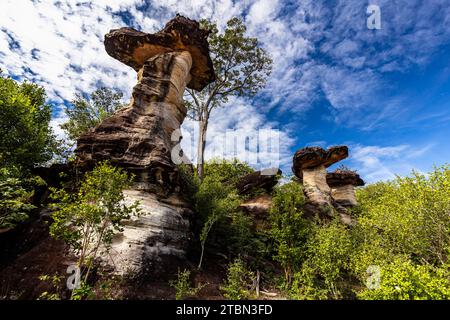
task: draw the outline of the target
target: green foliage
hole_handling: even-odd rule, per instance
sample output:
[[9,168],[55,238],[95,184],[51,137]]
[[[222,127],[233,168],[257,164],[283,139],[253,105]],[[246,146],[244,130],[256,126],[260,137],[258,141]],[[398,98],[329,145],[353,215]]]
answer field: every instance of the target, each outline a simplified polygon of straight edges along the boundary
[[38,300],[61,300],[62,298],[62,294],[61,292],[63,289],[60,282],[65,278],[57,273],[53,274],[55,275],[43,275],[39,276],[39,280],[50,283],[52,287],[51,293],[50,291],[46,291],[42,292],[38,298]]
[[76,98],[72,102],[72,106],[64,110],[69,119],[66,123],[62,124],[61,127],[67,134],[71,140],[75,140],[80,136],[96,126],[104,119],[123,106],[121,101],[123,94],[119,91],[115,91],[105,88],[100,88],[91,93],[90,98],[86,99],[82,95],[76,94]]
[[232,187],[244,176],[255,171],[246,163],[239,160],[235,158],[231,160],[224,159],[214,158],[205,163],[205,177],[208,176],[216,181],[228,186],[228,187]]
[[210,233],[214,226],[222,221],[226,218],[231,218],[236,211],[240,203],[240,199],[236,192],[235,183],[238,179],[252,170],[247,164],[240,162],[236,159],[232,161],[226,160],[219,160],[215,159],[205,164],[205,176],[203,181],[198,188],[198,190],[194,197],[195,209],[199,218],[199,223],[202,227],[200,233],[201,251],[201,255],[198,268],[201,268],[206,242]]
[[42,164],[51,159],[55,146],[55,138],[49,125],[51,118],[51,107],[45,103],[46,96],[45,91],[42,87],[28,82],[19,83],[12,79],[0,76],[0,167],[5,168],[15,167],[19,168],[23,177],[35,165]]
[[360,206],[357,211],[358,217],[358,224],[353,231],[355,247],[350,259],[350,267],[353,274],[364,284],[368,277],[367,270],[369,266],[378,266],[381,270],[381,285],[379,289],[373,290],[365,289],[358,297],[362,299],[433,299],[448,298],[448,267],[447,262],[450,243],[450,165],[445,165],[437,168],[426,176],[415,171],[411,176],[402,178],[398,177],[394,181],[377,183],[358,190],[357,195]]
[[77,288],[73,289],[71,300],[91,300],[96,298],[96,296],[92,286],[91,286],[84,281],[80,281],[80,286]]
[[192,287],[191,288],[190,280],[190,276],[191,272],[188,270],[181,271],[179,270],[178,269],[177,278],[178,279],[170,281],[169,284],[171,287],[175,288],[176,292],[176,300],[182,300],[196,295],[198,292],[204,286]]
[[[434,265],[441,265],[445,264],[450,246],[450,166],[447,165],[436,169],[427,176],[414,172],[412,176],[403,178],[398,177],[394,182],[380,183],[358,191],[358,197],[360,205],[360,213],[358,229],[359,237],[363,242],[360,250],[376,252],[387,259],[392,256],[401,255],[411,258],[416,263],[428,263]],[[361,265],[361,260],[356,265],[359,273],[365,270],[368,264],[377,264],[366,260],[365,265]]]
[[450,299],[450,275],[448,266],[439,268],[436,268],[429,265],[418,265],[414,264],[409,260],[399,259],[395,259],[392,263],[386,264],[381,267],[381,276],[378,288],[364,290],[358,294],[358,299],[373,300],[439,300],[443,299],[446,300]]
[[254,276],[253,272],[249,271],[246,267],[243,261],[239,257],[233,261],[233,262],[229,264],[227,272],[227,279],[224,285],[220,286],[220,288],[224,293],[224,298],[232,300],[239,300],[251,298],[251,294],[249,289],[253,284]]
[[311,221],[304,219],[301,208],[305,201],[303,191],[301,185],[295,182],[290,182],[275,189],[272,201],[272,206],[270,210],[270,217],[271,227],[269,233],[275,244],[276,255],[273,258],[280,263],[285,271],[285,280],[288,285],[290,283],[293,273],[299,269],[301,262],[305,259],[306,243],[310,230]]
[[296,298],[305,299],[327,299],[332,298],[337,299],[342,297],[340,289],[340,284],[342,277],[349,269],[349,261],[353,246],[351,235],[348,229],[337,220],[327,224],[316,224],[312,226],[310,235],[307,242],[306,251],[306,258],[302,266],[300,273],[296,274],[292,292]]
[[128,206],[124,201],[122,190],[130,185],[131,180],[125,172],[118,168],[111,166],[106,162],[101,162],[92,172],[86,173],[79,190],[76,194],[67,193],[64,189],[58,190],[53,189],[52,198],[57,202],[52,206],[56,210],[53,214],[53,222],[50,227],[50,235],[63,240],[73,247],[80,254],[78,263],[80,267],[87,263],[88,269],[84,276],[87,279],[90,268],[101,246],[108,251],[115,231],[123,231],[122,224],[123,220],[139,213],[138,202]]
[[31,210],[35,208],[30,202],[33,192],[26,189],[22,180],[17,177],[17,173],[14,173],[14,170],[9,170],[5,168],[0,168],[0,229],[7,229],[15,227],[19,223],[28,219],[28,215]]

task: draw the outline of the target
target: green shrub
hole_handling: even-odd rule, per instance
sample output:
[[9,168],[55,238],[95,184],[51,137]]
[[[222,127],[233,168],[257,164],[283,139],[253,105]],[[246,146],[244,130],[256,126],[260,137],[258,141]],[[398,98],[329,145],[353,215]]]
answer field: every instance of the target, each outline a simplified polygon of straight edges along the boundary
[[411,177],[397,178],[394,182],[382,183],[359,190],[358,195],[361,213],[358,221],[361,234],[370,235],[370,239],[365,240],[374,244],[370,247],[379,246],[390,254],[398,254],[407,255],[419,263],[425,261],[432,264],[444,264],[447,256],[447,251],[450,246],[450,166],[447,165],[436,169],[427,176],[414,172]]
[[381,272],[379,282],[374,289],[367,288],[358,294],[358,299],[377,300],[431,300],[450,299],[450,275],[448,267],[435,268],[429,265],[414,265],[411,261],[402,259],[397,259],[393,262],[380,267]]
[[233,214],[237,212],[241,199],[237,194],[235,183],[241,176],[247,174],[250,170],[247,164],[234,160],[232,161],[215,159],[209,162],[205,163],[205,176],[194,197],[195,207],[198,217],[197,223],[201,226],[200,229],[201,254],[198,268],[200,269],[202,264],[206,242],[212,229],[219,226],[226,219],[232,219]]
[[303,284],[305,288],[303,293],[304,298],[311,298],[315,299],[330,298],[337,299],[342,297],[340,286],[343,276],[349,268],[349,261],[353,246],[350,233],[345,226],[341,224],[337,219],[328,224],[320,224],[314,225],[311,229],[311,234],[307,242],[306,257],[300,273],[296,274],[296,287],[294,291],[299,291],[298,285]]
[[280,263],[284,269],[286,283],[290,284],[294,272],[298,271],[302,261],[305,259],[306,243],[312,223],[304,218],[301,208],[305,201],[303,191],[301,185],[296,182],[290,182],[275,189],[269,216],[271,225],[269,233],[275,244],[275,254],[274,259]]
[[110,247],[114,233],[122,230],[123,220],[139,213],[138,202],[128,206],[124,201],[125,197],[122,191],[130,185],[132,179],[119,168],[113,167],[106,162],[102,162],[96,166],[92,172],[86,173],[78,192],[74,194],[69,193],[63,189],[59,190],[52,189],[52,197],[56,202],[52,206],[55,210],[52,216],[53,221],[50,227],[50,233],[53,237],[62,239],[74,248],[79,254],[78,266],[82,267],[87,264],[87,271],[83,272],[85,283],[93,262],[97,256],[101,247],[108,251]]
[[253,284],[254,274],[247,269],[243,261],[239,257],[233,261],[233,262],[229,264],[227,272],[227,279],[224,285],[219,288],[224,292],[224,298],[232,300],[238,300],[247,299],[251,297],[249,289]]
[[31,210],[35,208],[30,202],[33,194],[26,185],[34,182],[30,179],[18,178],[18,175],[13,170],[5,168],[0,168],[0,229],[7,229],[14,228],[19,223],[28,219],[28,216]]
[[170,281],[169,284],[171,287],[175,288],[176,292],[176,300],[182,300],[189,297],[195,296],[198,292],[204,286],[193,287],[191,286],[190,281],[190,276],[191,272],[188,270],[181,271],[179,270],[178,269],[177,278],[178,279]]

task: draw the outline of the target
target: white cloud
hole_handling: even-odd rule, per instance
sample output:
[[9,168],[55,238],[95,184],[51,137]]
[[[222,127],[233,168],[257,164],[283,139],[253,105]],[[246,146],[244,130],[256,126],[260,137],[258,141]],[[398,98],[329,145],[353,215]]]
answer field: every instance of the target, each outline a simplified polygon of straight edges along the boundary
[[417,167],[413,161],[422,156],[434,146],[433,144],[428,144],[426,145],[417,147],[413,147],[409,145],[384,146],[373,146],[355,145],[350,147],[350,157],[349,161],[367,183],[371,183],[382,180],[391,180],[397,175],[409,175],[415,168],[417,171]]

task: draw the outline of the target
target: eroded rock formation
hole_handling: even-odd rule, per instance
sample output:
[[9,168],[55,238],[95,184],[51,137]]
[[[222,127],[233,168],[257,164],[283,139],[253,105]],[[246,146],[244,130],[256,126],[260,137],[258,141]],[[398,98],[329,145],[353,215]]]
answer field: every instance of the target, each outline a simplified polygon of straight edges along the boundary
[[332,206],[331,189],[327,183],[326,176],[326,168],[348,156],[348,148],[345,146],[336,146],[325,150],[319,147],[308,147],[298,150],[295,154],[293,160],[293,165],[292,169],[294,173],[300,180],[303,184],[305,194],[312,203],[319,206]]
[[331,173],[327,173],[326,179],[328,184],[331,188],[331,194],[333,199],[340,205],[344,207],[353,207],[357,205],[357,203],[355,191],[355,187],[364,185],[364,182],[356,172],[349,170],[344,170],[338,169]]
[[348,209],[357,205],[355,191],[355,187],[364,185],[364,181],[359,176],[356,172],[345,169],[338,169],[331,173],[327,173],[326,168],[348,156],[348,148],[345,146],[336,146],[325,150],[319,147],[309,147],[298,150],[294,156],[292,169],[295,174],[303,185],[305,194],[308,200],[304,208],[306,216],[313,216],[319,213],[320,218],[330,219],[329,214],[324,214],[330,210],[321,210],[322,208],[335,208],[339,216],[342,223],[350,225],[353,221],[349,213]]
[[165,255],[183,256],[189,237],[189,208],[179,194],[179,182],[177,169],[171,158],[172,147],[179,141],[172,141],[172,133],[179,128],[187,113],[182,97],[186,86],[196,90],[201,90],[215,78],[207,40],[208,31],[201,30],[197,22],[178,15],[160,31],[154,34],[143,33],[130,28],[124,28],[113,30],[105,36],[105,48],[109,55],[136,70],[138,82],[133,89],[131,103],[106,119],[95,128],[78,139],[76,152],[79,165],[89,168],[99,161],[106,160],[127,170],[136,175],[133,190],[125,190],[127,201],[140,200],[143,214],[137,219],[129,221],[123,233],[115,238],[110,257],[114,260],[115,269],[121,273],[138,272],[152,264],[147,263]]
[[247,194],[253,190],[257,189],[262,189],[266,191],[266,192],[270,192],[273,188],[278,182],[278,178],[282,173],[280,169],[267,169],[260,171],[256,171],[241,178],[236,185],[239,194]]

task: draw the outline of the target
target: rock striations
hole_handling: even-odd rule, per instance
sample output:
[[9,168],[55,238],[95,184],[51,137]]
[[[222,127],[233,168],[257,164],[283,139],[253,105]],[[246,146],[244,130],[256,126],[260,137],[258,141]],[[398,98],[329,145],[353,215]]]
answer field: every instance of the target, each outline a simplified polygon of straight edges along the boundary
[[355,171],[338,169],[331,173],[327,173],[326,168],[337,162],[348,157],[348,148],[345,146],[335,146],[326,150],[319,147],[307,147],[299,150],[294,154],[292,170],[303,185],[305,194],[309,202],[310,211],[317,211],[317,208],[335,208],[340,214],[341,221],[347,224],[352,223],[351,218],[348,214],[348,209],[357,205],[355,191],[355,187],[364,185],[364,182]]
[[128,201],[140,200],[143,215],[134,220],[128,221],[124,231],[115,238],[110,256],[116,271],[122,274],[126,273],[155,272],[149,266],[156,265],[163,266],[162,260],[166,256],[183,258],[190,238],[189,218],[192,213],[179,194],[180,185],[177,168],[171,157],[172,150],[177,141],[173,141],[172,134],[180,128],[187,111],[183,103],[183,93],[186,86],[196,90],[201,90],[215,78],[207,40],[208,31],[201,30],[197,22],[178,15],[160,31],[154,34],[143,33],[130,28],[124,28],[113,30],[105,36],[105,48],[109,55],[131,67],[137,71],[137,83],[133,89],[131,103],[106,119],[91,131],[80,137],[77,142],[76,154],[79,165],[86,168],[92,168],[98,161],[107,160],[113,164],[124,168],[135,175],[135,184],[132,190],[125,190]]

